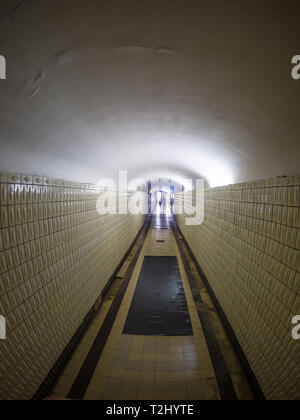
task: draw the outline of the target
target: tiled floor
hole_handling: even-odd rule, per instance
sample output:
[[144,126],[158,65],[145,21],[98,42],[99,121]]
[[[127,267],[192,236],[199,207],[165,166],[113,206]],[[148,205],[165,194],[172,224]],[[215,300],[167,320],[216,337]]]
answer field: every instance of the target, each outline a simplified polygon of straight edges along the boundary
[[[149,231],[115,322],[84,399],[125,400],[219,400],[220,396],[217,382],[202,328],[174,235],[171,229],[150,229]],[[135,289],[143,261],[145,255],[155,256],[160,255],[177,256],[186,295],[194,332],[194,336],[182,337],[158,337],[122,335],[123,329]],[[97,317],[92,324],[71,361],[58,382],[52,394],[64,398],[68,393],[111,305],[114,292],[104,303]],[[217,315],[213,313],[213,323],[239,399],[252,399],[251,393],[235,355],[231,347]],[[202,290],[202,298],[212,305],[206,291]],[[161,239],[165,242],[156,242]]]

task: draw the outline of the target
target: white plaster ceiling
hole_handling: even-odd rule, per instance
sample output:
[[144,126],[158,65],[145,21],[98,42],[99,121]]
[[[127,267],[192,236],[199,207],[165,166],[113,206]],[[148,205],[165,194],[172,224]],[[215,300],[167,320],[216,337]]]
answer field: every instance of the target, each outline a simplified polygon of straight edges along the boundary
[[[300,52],[299,1],[209,0],[25,0],[13,16],[0,17],[0,52],[7,60],[7,81],[0,80],[0,170],[42,174],[74,180],[96,182],[99,178],[115,176],[118,170],[129,170],[129,176],[160,177],[174,178],[203,176],[213,185],[299,173],[300,143],[300,81],[291,79],[292,57]],[[1,0],[0,16],[11,10],[18,0]]]

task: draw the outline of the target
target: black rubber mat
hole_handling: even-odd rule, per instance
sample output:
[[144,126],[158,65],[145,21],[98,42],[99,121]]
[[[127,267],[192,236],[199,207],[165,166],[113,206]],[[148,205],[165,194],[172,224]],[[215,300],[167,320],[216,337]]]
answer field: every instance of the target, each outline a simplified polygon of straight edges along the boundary
[[177,257],[173,256],[146,256],[144,260],[140,275],[124,329],[123,334],[134,335],[149,335],[153,336],[180,335],[193,335],[193,331],[180,272]]

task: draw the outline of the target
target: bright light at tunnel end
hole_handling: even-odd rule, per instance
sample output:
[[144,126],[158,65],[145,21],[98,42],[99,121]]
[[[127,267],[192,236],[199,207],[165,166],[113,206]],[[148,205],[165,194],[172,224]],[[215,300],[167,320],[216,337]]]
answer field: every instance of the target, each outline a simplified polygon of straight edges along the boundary
[[[97,191],[99,195],[96,206],[97,212],[101,215],[118,215],[131,214],[136,215],[141,214],[148,215],[148,203],[146,198],[148,194],[148,181],[142,178],[136,178],[128,182],[128,171],[119,171],[119,176],[118,185],[113,179],[107,178],[103,178],[97,182]],[[173,181],[181,186],[181,191],[177,191],[176,202],[176,207],[172,213],[177,215],[181,214],[186,215],[185,220],[186,225],[190,226],[201,225],[204,220],[204,203],[205,183],[204,179],[195,179],[197,180],[188,179],[180,180],[178,179]]]
[[211,177],[209,180],[209,186],[212,188],[218,187],[231,185],[234,183],[232,178],[229,176],[223,176],[219,178],[217,177]]
[[213,164],[206,168],[205,174],[208,181],[210,187],[213,188],[217,187],[230,185],[234,183],[234,178],[230,170],[226,167],[217,162]]

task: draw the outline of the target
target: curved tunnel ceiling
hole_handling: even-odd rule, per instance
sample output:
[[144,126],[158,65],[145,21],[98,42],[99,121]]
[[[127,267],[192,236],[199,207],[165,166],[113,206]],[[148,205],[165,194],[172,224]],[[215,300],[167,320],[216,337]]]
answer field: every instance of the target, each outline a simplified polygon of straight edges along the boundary
[[128,170],[130,176],[205,177],[212,186],[282,175],[295,175],[299,170],[300,146],[300,82],[291,78],[291,58],[300,52],[299,1],[237,1],[166,0],[162,1],[114,0],[110,1],[88,0],[25,0],[13,14],[6,15],[17,1],[2,0],[0,7],[0,53],[7,59],[7,81],[0,80],[0,169],[10,171],[32,172],[86,182],[96,182],[98,178],[114,176],[119,169]]

